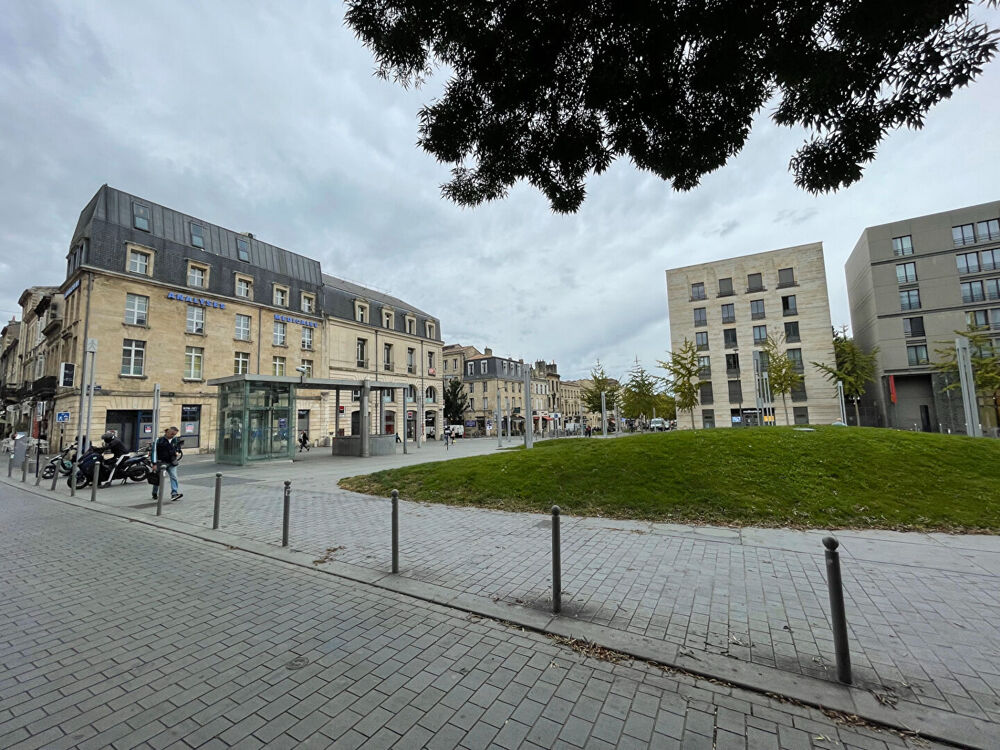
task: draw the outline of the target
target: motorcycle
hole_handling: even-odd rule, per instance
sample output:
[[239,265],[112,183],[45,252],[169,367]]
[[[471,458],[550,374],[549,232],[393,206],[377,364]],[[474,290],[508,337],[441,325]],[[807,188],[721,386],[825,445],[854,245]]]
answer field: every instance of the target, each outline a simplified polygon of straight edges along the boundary
[[65,448],[61,452],[50,457],[48,463],[41,469],[41,477],[44,479],[51,479],[57,472],[65,476],[71,472],[76,450],[76,444],[75,442]]
[[[94,468],[95,462],[99,462],[98,481],[99,486],[108,486],[116,479],[121,479],[123,484],[130,480],[138,482],[145,481],[152,468],[148,458],[148,448],[141,451],[123,454],[117,458],[105,458],[103,449],[92,446],[78,462],[76,481],[76,489],[82,489],[93,483]],[[68,476],[67,486],[73,487],[73,476]]]
[[127,454],[122,457],[122,461],[116,468],[116,473],[124,477],[123,483],[127,480],[138,482],[146,481],[149,474],[154,471],[150,458],[150,446],[147,445],[138,451]]

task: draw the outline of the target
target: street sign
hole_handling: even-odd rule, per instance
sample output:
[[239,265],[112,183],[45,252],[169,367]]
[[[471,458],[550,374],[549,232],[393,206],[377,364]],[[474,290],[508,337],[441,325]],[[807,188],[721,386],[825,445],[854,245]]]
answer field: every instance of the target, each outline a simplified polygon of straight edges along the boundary
[[69,411],[57,412],[57,420],[56,418],[57,423],[69,423],[71,414]]

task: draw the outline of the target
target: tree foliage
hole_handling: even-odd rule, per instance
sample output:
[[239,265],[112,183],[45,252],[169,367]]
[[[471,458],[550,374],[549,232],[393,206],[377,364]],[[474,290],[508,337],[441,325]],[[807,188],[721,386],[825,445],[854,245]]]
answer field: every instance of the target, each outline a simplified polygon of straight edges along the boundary
[[692,429],[695,429],[694,408],[699,402],[699,388],[705,381],[701,377],[701,367],[699,366],[697,349],[694,343],[685,337],[683,344],[676,350],[669,352],[670,358],[666,361],[658,360],[657,364],[667,372],[665,380],[669,393],[673,396],[676,412],[689,411],[691,420]]
[[[973,381],[976,395],[992,406],[1000,419],[1000,345],[995,342],[988,329],[972,327],[965,331],[955,331],[957,335],[966,337],[969,341],[970,354],[973,376]],[[955,345],[952,345],[934,350],[939,360],[935,364],[935,369],[948,376],[949,383],[941,390],[960,390],[961,384],[959,378]]]
[[376,57],[378,76],[419,86],[438,64],[452,73],[442,96],[419,111],[419,146],[453,168],[443,195],[463,206],[501,198],[522,179],[544,192],[555,212],[575,212],[584,200],[586,176],[603,172],[620,156],[686,191],[696,186],[703,176],[721,167],[744,147],[755,116],[767,106],[776,125],[807,128],[813,135],[790,160],[796,184],[812,192],[833,190],[857,181],[889,130],[902,126],[919,129],[929,108],[976,78],[997,50],[992,31],[969,20],[970,0],[911,0],[902,4],[854,0],[765,0],[717,3],[668,1],[626,3],[603,0],[539,3],[512,0],[457,2],[446,0],[347,0],[346,22]]
[[605,405],[608,410],[612,410],[619,396],[620,385],[618,381],[607,376],[599,360],[592,369],[590,378],[591,386],[585,386],[582,390],[582,400],[588,411],[594,413],[601,413],[602,407],[601,393],[605,392]]
[[787,396],[803,381],[803,376],[798,367],[798,363],[789,357],[784,347],[785,343],[783,336],[781,342],[769,335],[762,347],[762,351],[767,354],[768,366],[768,382],[772,394],[777,394],[781,396],[786,424],[790,424],[787,403]]
[[860,427],[860,420],[858,402],[865,392],[868,384],[873,381],[876,369],[877,354],[880,348],[876,347],[866,354],[853,339],[847,336],[845,327],[843,331],[835,332],[833,340],[835,359],[835,364],[831,365],[824,363],[812,362],[812,365],[822,372],[826,378],[836,386],[837,381],[842,381],[845,398],[853,401],[856,423]]
[[454,377],[448,384],[444,390],[444,416],[448,424],[458,424],[463,423],[464,417],[464,413],[468,408],[468,397],[461,381]]
[[652,418],[654,411],[660,416],[665,416],[664,409],[666,405],[663,396],[659,391],[657,378],[652,375],[636,360],[621,391],[622,416],[631,419],[642,417],[648,419]]

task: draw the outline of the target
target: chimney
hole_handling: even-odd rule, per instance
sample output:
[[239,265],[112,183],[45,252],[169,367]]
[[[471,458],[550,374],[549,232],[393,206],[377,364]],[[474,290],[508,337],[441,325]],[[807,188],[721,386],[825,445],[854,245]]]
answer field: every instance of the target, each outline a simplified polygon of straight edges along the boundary
[[489,357],[493,354],[491,348],[487,347],[484,351],[485,356]]

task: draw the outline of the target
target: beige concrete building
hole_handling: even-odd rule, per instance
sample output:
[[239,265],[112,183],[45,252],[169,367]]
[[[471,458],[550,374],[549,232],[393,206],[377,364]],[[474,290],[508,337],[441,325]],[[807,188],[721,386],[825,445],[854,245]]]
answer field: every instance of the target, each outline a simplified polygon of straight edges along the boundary
[[[68,411],[67,436],[78,433],[84,350],[88,339],[97,347],[90,437],[115,429],[129,447],[153,437],[153,383],[161,385],[159,424],[178,424],[188,449],[212,451],[217,439],[217,391],[207,381],[236,374],[399,382],[405,387],[373,392],[368,411],[373,433],[398,432],[404,420],[410,438],[436,432],[441,422],[440,321],[400,300],[322,273],[319,262],[266,243],[247,233],[232,231],[103,185],[83,211],[70,243],[65,281],[58,287],[31,287],[21,298],[22,322],[5,327],[4,376],[0,386],[9,413],[36,409],[35,432],[56,430],[55,414]],[[306,431],[314,441],[359,432],[361,388],[338,399],[335,392],[302,389],[292,412],[273,428],[287,444],[293,431]],[[16,362],[6,350],[16,341]]]
[[[841,414],[833,386],[809,362],[834,363],[831,324],[822,243],[815,243],[667,270],[666,277],[672,351],[678,349],[686,339],[696,343],[704,381],[694,415],[697,427],[746,426],[768,423],[773,418],[757,405],[757,380],[753,363],[767,337],[773,338],[797,362],[804,377],[802,385],[787,397],[788,419],[780,396],[775,397],[773,417],[777,424],[833,423]],[[680,429],[691,427],[688,414],[678,414],[677,424]]]
[[[845,266],[854,340],[867,352],[878,346],[876,379],[864,397],[866,423],[903,429],[966,433],[960,393],[942,388],[951,381],[933,369],[940,357],[935,350],[953,347],[957,332],[973,326],[995,335],[996,346],[1000,346],[1000,201],[865,228]],[[980,418],[985,435],[997,429],[997,404],[980,401]]]

